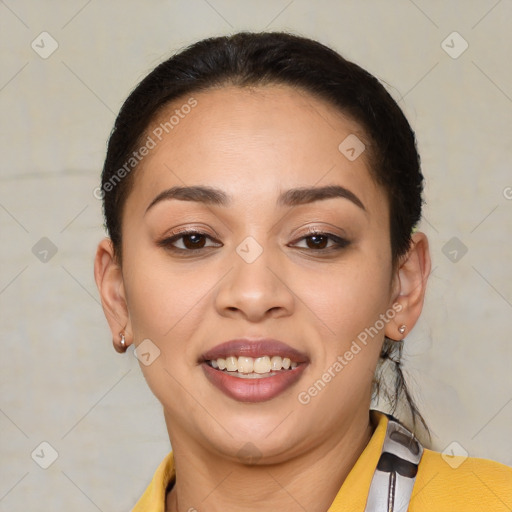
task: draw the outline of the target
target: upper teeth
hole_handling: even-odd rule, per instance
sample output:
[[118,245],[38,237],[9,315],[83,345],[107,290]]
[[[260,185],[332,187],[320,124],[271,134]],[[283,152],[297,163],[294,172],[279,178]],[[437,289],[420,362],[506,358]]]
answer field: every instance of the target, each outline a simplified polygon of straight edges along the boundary
[[296,367],[297,363],[291,361],[288,357],[283,358],[279,356],[264,356],[256,358],[241,356],[239,357],[231,356],[226,358],[220,358],[210,361],[211,367],[221,370],[226,370],[232,372],[238,371],[240,373],[253,373],[264,374],[273,371],[278,371],[282,369],[292,369]]

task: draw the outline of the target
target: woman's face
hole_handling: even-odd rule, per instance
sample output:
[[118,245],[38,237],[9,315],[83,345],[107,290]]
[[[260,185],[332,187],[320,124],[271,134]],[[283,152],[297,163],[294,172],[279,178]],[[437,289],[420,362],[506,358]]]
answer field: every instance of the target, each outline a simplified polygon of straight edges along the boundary
[[[187,98],[168,107],[152,124],[147,133],[156,144],[140,162],[122,219],[123,253],[121,294],[127,303],[127,337],[137,345],[144,341],[141,367],[149,386],[163,405],[173,445],[186,439],[217,455],[235,458],[250,447],[263,460],[276,461],[334,441],[350,428],[353,418],[367,416],[374,372],[386,328],[396,330],[393,305],[398,292],[392,270],[388,205],[384,191],[372,181],[361,141],[365,138],[357,124],[342,116],[336,109],[305,93],[283,86],[248,88],[227,87],[194,94],[197,106],[180,110]],[[179,109],[179,120],[163,131],[162,126]],[[190,187],[205,187],[215,194],[186,190]],[[225,364],[236,373],[214,368]],[[289,358],[294,368],[284,369]],[[183,236],[183,229],[197,233]]]

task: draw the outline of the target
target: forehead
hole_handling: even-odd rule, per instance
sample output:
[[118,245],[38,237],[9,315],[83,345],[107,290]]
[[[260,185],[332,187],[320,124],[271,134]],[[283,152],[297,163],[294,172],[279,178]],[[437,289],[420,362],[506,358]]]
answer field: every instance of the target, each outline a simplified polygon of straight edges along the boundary
[[230,86],[203,91],[177,100],[160,111],[147,129],[146,136],[153,141],[154,146],[137,167],[135,182],[136,195],[149,202],[162,188],[177,185],[207,184],[225,190],[227,194],[245,201],[256,200],[260,201],[277,195],[281,190],[299,186],[320,186],[338,183],[353,189],[364,203],[381,202],[383,192],[374,182],[369,172],[368,151],[364,151],[356,158],[352,157],[367,145],[364,133],[357,123],[329,104],[305,92],[288,86],[268,85],[248,88]]

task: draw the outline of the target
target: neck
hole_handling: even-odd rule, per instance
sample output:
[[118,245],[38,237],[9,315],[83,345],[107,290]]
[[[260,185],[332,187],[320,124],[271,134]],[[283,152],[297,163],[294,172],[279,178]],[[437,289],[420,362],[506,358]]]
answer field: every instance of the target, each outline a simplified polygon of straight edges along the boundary
[[254,511],[256,502],[258,511],[267,512],[278,510],[285,512],[326,512],[347,476],[371,438],[374,429],[367,411],[351,421],[336,439],[330,438],[307,452],[284,462],[278,464],[249,466],[227,460],[198,448],[196,443],[181,443],[173,442],[173,448],[177,478],[174,487],[167,495],[166,512],[187,512],[207,510],[211,512],[223,512],[233,510],[239,512]]

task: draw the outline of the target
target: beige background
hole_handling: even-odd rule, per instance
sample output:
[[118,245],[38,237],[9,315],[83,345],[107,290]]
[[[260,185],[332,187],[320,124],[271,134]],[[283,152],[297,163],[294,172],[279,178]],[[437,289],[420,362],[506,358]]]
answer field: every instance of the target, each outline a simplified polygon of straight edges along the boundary
[[[402,0],[330,1],[287,0],[61,1],[0,1],[1,79],[0,306],[2,339],[0,420],[1,446],[0,511],[64,510],[64,505],[75,512],[129,510],[146,486],[157,465],[170,448],[159,404],[148,390],[133,354],[117,355],[112,348],[91,272],[96,243],[103,235],[100,202],[93,197],[104,156],[106,140],[119,107],[139,79],[172,52],[200,38],[245,29],[289,30],[321,40],[353,59],[388,84],[416,130],[427,181],[425,218],[421,227],[430,236],[433,264],[424,316],[407,340],[406,366],[420,406],[434,432],[434,447],[441,451],[455,440],[472,456],[491,458],[512,466],[510,427],[512,423],[512,174],[511,170],[512,70],[510,65],[512,4],[511,0],[451,1]],[[456,30],[470,46],[457,58],[451,57],[441,43]],[[51,49],[45,30],[57,41],[58,49],[45,60],[31,48],[32,41]],[[447,41],[451,55],[463,48],[462,39],[452,35]],[[59,455],[46,471],[37,465],[51,462],[52,450],[45,440]],[[44,236],[58,249],[53,257],[47,241],[32,247]]]

